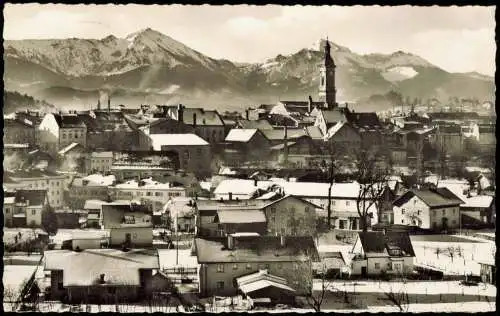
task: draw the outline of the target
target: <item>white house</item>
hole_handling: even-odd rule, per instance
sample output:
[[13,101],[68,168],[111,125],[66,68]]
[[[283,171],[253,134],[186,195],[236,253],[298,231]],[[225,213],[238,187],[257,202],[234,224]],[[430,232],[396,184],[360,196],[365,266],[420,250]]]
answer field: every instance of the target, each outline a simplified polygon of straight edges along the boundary
[[57,208],[64,206],[64,182],[66,178],[66,175],[41,170],[33,169],[28,171],[17,171],[14,173],[10,174],[11,179],[18,182],[20,188],[27,189],[43,189],[47,190],[47,195],[50,206]]
[[152,218],[151,214],[145,210],[143,206],[131,204],[102,204],[102,228],[110,231],[110,246],[120,246],[127,243],[129,248],[146,247],[151,247],[153,235],[152,226],[153,228]]
[[40,145],[42,149],[52,152],[56,152],[72,143],[79,143],[84,147],[86,147],[86,135],[87,129],[85,123],[75,114],[48,113],[44,117],[38,127]]
[[364,276],[371,275],[379,275],[385,273],[389,275],[401,276],[411,274],[413,269],[415,254],[409,235],[405,232],[390,232],[368,231],[359,233],[351,252],[352,256],[351,267],[351,274]]
[[151,178],[138,180],[131,180],[111,186],[109,188],[110,195],[115,199],[126,200],[137,200],[148,201],[152,203],[154,211],[162,208],[169,198],[176,197],[186,197],[186,189],[182,186],[174,186],[170,183],[163,183],[155,181]]
[[394,223],[397,224],[412,226],[417,226],[424,229],[443,230],[458,228],[460,224],[460,205],[465,203],[447,188],[438,188],[436,189],[411,189],[396,199],[393,203]]
[[15,196],[15,205],[13,217],[13,223],[15,227],[21,227],[25,226],[34,227],[40,227],[42,224],[42,214],[43,208],[48,204],[47,197],[47,190],[17,190]]
[[[356,182],[348,183],[334,183],[331,190],[331,197],[332,223],[336,228],[350,230],[356,230],[360,229],[359,216],[356,203],[360,188],[360,184]],[[283,194],[288,194],[302,198],[321,207],[323,211],[319,212],[318,216],[327,217],[329,183],[301,182],[281,182],[276,183],[283,189]],[[367,209],[368,213],[372,213],[371,220],[369,226],[378,222],[376,205],[374,204]]]

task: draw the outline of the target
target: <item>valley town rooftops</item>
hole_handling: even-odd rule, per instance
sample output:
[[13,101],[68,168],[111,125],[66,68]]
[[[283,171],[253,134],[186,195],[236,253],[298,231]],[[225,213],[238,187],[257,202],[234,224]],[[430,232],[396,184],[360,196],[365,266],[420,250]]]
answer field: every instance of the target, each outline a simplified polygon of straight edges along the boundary
[[319,255],[316,246],[312,237],[292,236],[288,236],[284,237],[284,245],[281,244],[281,237],[277,236],[262,236],[234,237],[234,248],[231,250],[227,249],[227,237],[195,238],[195,246],[198,263],[207,263],[240,262],[244,263],[249,262],[257,262],[261,263],[281,261],[296,262],[310,258],[314,260],[319,260]]
[[255,129],[231,129],[227,136],[226,137],[225,141],[230,142],[248,142],[254,135],[259,130]]
[[464,202],[449,190],[446,188],[439,188],[437,189],[412,189],[408,191],[394,201],[393,205],[397,206],[401,206],[408,201],[414,196],[416,196],[431,208],[435,208],[449,206],[458,206]]
[[415,253],[408,233],[404,232],[385,232],[387,233],[376,231],[369,231],[367,232],[362,232],[358,233],[359,238],[363,247],[364,253],[385,253],[390,250],[399,249],[402,251],[402,255],[410,256],[414,257]]
[[195,134],[151,134],[149,136],[152,142],[153,150],[157,151],[161,151],[163,146],[204,146],[209,144],[206,141]]

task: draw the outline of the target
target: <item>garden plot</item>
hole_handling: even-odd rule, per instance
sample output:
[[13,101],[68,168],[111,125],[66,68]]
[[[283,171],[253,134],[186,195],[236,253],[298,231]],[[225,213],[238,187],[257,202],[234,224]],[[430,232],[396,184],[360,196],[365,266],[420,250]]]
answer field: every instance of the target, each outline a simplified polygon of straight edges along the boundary
[[[373,293],[404,292],[410,294],[432,295],[449,294],[474,295],[483,296],[496,297],[496,287],[490,284],[481,284],[477,286],[462,286],[459,281],[412,281],[402,282],[380,281],[349,281],[345,282],[336,280],[336,281],[329,282],[329,287],[333,290],[344,292],[369,293]],[[313,283],[313,290],[321,290],[321,281]]]
[[178,267],[189,268],[198,268],[197,256],[191,256],[191,249],[183,249],[178,250],[178,262],[176,262],[177,250],[175,249],[158,249],[159,261],[160,267],[161,269]]
[[442,242],[412,241],[413,247],[416,255],[415,264],[436,268],[444,272],[445,275],[463,275],[468,274],[479,275],[480,269],[479,261],[483,260],[489,256],[494,257],[494,252],[496,249],[494,243],[488,242]]

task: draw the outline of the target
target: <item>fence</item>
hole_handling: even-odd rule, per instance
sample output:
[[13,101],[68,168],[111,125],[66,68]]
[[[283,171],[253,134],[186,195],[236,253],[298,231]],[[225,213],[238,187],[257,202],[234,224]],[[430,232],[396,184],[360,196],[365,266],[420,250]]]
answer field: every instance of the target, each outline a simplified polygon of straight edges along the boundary
[[177,284],[184,283],[198,283],[198,272],[197,268],[177,267],[175,268],[164,268],[163,267],[162,272],[166,274],[172,282]]

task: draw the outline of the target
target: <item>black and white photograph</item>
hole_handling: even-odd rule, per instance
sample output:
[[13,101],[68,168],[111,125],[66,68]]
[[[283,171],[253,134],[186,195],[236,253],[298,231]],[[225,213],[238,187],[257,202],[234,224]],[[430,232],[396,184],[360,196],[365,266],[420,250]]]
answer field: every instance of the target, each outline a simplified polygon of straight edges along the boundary
[[3,310],[7,312],[160,313],[302,313],[307,312],[358,313],[496,313],[496,215],[495,6],[394,6],[288,5],[74,4],[6,3],[3,7],[3,95]]

